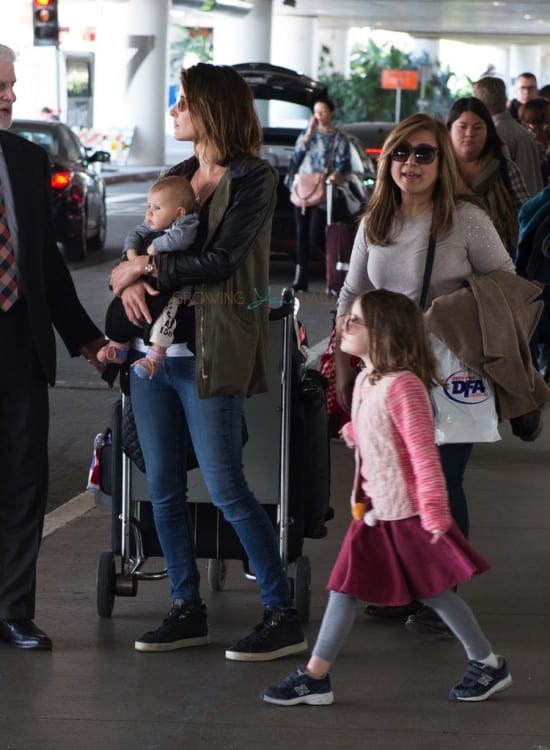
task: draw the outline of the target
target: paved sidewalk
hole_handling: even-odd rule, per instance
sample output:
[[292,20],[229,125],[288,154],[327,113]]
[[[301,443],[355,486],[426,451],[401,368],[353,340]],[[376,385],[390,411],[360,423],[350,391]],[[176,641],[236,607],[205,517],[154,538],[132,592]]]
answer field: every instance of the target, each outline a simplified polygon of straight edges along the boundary
[[[356,624],[333,671],[334,706],[279,708],[259,702],[260,689],[281,679],[306,657],[255,664],[227,662],[223,649],[243,635],[261,618],[256,585],[244,579],[238,563],[231,561],[225,591],[209,592],[206,581],[206,561],[201,561],[203,591],[209,614],[211,645],[164,654],[141,654],[133,649],[133,639],[160,622],[169,607],[166,581],[141,583],[136,598],[117,598],[112,619],[100,620],[96,613],[95,571],[99,553],[110,548],[110,514],[94,507],[87,492],[48,518],[39,568],[37,621],[54,639],[54,652],[23,652],[0,643],[0,750],[278,750],[283,747],[319,750],[550,750],[550,672],[548,668],[550,621],[550,593],[548,584],[550,512],[548,459],[550,427],[535,444],[525,444],[512,437],[505,427],[502,443],[477,447],[468,472],[467,486],[472,516],[472,541],[493,563],[492,571],[460,587],[498,651],[505,652],[515,679],[512,689],[480,705],[449,703],[446,692],[463,673],[466,661],[458,643],[450,637],[411,635],[401,623],[368,619],[359,608]],[[306,629],[310,643],[314,641],[326,598],[325,581],[348,523],[348,496],[352,475],[352,454],[339,442],[332,442],[332,503],[337,513],[324,540],[306,540],[304,553],[310,557],[312,569],[312,618]],[[161,560],[150,560],[151,567],[161,567]]]
[[142,167],[122,167],[118,169],[112,169],[104,168],[102,173],[105,183],[108,185],[123,183],[133,181],[151,181],[155,179],[163,169],[168,167],[158,166]]
[[[85,492],[48,515],[39,566],[37,622],[54,640],[54,652],[21,652],[0,642],[0,750],[278,750],[283,747],[321,750],[550,750],[550,673],[548,667],[550,620],[550,476],[549,471],[550,423],[535,444],[521,443],[504,427],[502,443],[476,447],[466,478],[472,518],[472,541],[494,566],[488,573],[460,587],[496,648],[507,656],[514,678],[512,689],[478,706],[449,703],[447,691],[461,677],[466,663],[460,645],[451,637],[411,635],[400,622],[378,621],[365,617],[360,606],[354,629],[333,670],[334,706],[279,708],[259,702],[260,688],[278,681],[306,657],[256,664],[227,662],[223,650],[249,631],[262,615],[256,585],[244,579],[239,563],[231,560],[224,592],[210,592],[207,585],[206,561],[200,560],[204,597],[208,608],[211,645],[164,654],[136,653],[133,640],[160,622],[167,612],[169,597],[166,580],[140,584],[136,598],[117,597],[112,619],[101,620],[97,617],[95,575],[99,553],[110,548],[111,514],[94,507],[92,493]],[[314,641],[326,601],[325,582],[348,524],[353,456],[340,442],[332,441],[332,504],[336,512],[326,539],[304,541],[312,569],[311,619],[306,628],[310,645]],[[330,302],[306,296],[303,312],[314,342],[330,321]],[[161,167],[125,168],[106,176],[109,180],[154,179]],[[150,568],[162,568],[162,560],[149,560]]]

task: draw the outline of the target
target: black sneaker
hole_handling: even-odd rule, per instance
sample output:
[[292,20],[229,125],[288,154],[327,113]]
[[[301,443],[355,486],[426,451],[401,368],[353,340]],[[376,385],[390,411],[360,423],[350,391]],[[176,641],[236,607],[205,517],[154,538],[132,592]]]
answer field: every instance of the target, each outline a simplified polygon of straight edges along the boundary
[[318,705],[328,705],[333,703],[334,698],[331,688],[330,678],[328,674],[323,679],[315,679],[306,674],[303,668],[299,668],[277,685],[263,690],[260,697],[264,702],[285,706],[291,706],[299,704]]
[[245,661],[267,661],[302,652],[307,649],[307,641],[295,609],[279,609],[267,607],[264,612],[263,621],[255,627],[251,634],[226,651],[225,655],[228,660]]
[[413,614],[409,615],[405,623],[406,629],[411,632],[421,633],[452,635],[452,633],[448,627],[432,608],[423,605]]
[[507,689],[512,683],[512,678],[507,667],[506,661],[499,656],[499,666],[494,668],[477,661],[469,661],[468,668],[460,683],[452,688],[449,695],[449,699],[455,701],[461,701],[476,702],[485,700],[495,693]]
[[155,630],[146,632],[141,638],[135,641],[135,649],[139,651],[154,652],[169,651],[187,647],[203,645],[208,644],[208,631],[205,604],[188,603],[183,600],[174,600],[171,611],[161,625]]

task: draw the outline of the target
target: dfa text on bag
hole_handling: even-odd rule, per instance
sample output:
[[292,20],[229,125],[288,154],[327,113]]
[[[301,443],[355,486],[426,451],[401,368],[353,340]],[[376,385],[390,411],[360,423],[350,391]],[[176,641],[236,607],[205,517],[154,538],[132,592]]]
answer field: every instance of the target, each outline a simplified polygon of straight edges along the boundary
[[442,383],[433,388],[431,392],[432,403],[434,407],[435,435],[435,444],[458,443],[494,442],[501,439],[498,430],[498,416],[496,411],[494,389],[489,379],[471,369],[463,362],[437,337],[430,335],[430,340],[435,354]]

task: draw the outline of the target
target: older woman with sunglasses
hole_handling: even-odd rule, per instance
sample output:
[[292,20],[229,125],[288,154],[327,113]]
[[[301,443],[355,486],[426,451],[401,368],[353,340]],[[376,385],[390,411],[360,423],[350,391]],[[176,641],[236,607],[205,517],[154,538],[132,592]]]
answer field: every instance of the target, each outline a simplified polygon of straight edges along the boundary
[[[368,289],[381,288],[403,293],[419,303],[422,288],[430,235],[435,239],[435,255],[425,306],[435,298],[458,290],[470,273],[485,274],[495,270],[514,272],[514,265],[493,224],[461,179],[449,134],[444,124],[423,112],[406,118],[395,127],[385,141],[379,160],[376,186],[357,233],[351,257],[349,270],[338,300],[336,327],[338,341],[354,299]],[[473,445],[460,443],[439,446],[453,518],[467,538],[469,529],[468,508],[462,484],[464,473]],[[339,403],[349,411],[354,374],[349,364],[349,358],[336,346],[336,387]],[[366,611],[370,614],[400,615],[407,612],[369,606]],[[420,622],[417,612],[416,625]]]

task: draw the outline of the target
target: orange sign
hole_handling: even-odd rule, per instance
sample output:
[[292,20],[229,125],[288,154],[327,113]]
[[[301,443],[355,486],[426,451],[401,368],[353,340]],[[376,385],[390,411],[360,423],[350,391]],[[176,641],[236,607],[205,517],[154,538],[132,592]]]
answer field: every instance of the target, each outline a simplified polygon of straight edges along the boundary
[[381,85],[382,89],[391,89],[414,90],[418,89],[418,80],[419,76],[417,70],[384,69],[382,73]]

